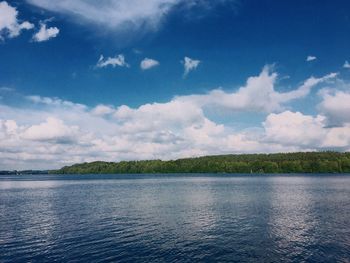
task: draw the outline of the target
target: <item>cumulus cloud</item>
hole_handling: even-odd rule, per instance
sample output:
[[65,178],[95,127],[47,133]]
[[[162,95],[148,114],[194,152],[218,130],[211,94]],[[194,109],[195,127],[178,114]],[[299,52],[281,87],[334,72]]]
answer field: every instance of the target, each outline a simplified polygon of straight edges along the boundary
[[235,111],[244,111],[267,112],[279,111],[283,110],[283,105],[293,100],[303,98],[307,96],[310,93],[311,89],[317,85],[335,78],[338,74],[332,73],[319,78],[311,77],[304,82],[301,86],[288,92],[280,92],[276,91],[275,86],[278,74],[272,71],[271,67],[265,66],[259,76],[249,77],[245,85],[241,87],[236,91],[232,92],[226,92],[221,89],[216,89],[211,91],[207,94],[199,95],[181,96],[177,98],[180,100],[191,101],[203,107],[209,106],[213,106]]
[[19,21],[17,17],[18,16],[18,12],[16,8],[9,5],[6,1],[2,1],[1,3],[0,1],[0,40],[5,38],[6,37],[13,38],[19,36],[22,30],[29,30],[33,28],[34,26],[33,24],[27,21],[22,21],[24,22]]
[[100,104],[101,105],[98,105],[94,108],[93,108],[91,112],[95,115],[101,116],[110,114],[114,113],[115,109],[112,106]]
[[271,142],[288,146],[293,146],[302,150],[318,150],[322,149],[343,150],[349,150],[350,146],[350,123],[348,123],[343,127],[335,127],[329,128],[325,127],[326,121],[325,116],[319,115],[315,116],[305,115],[299,112],[286,111],[281,113],[268,115],[263,125],[265,129],[264,141]]
[[182,76],[186,77],[189,73],[197,68],[201,62],[200,60],[192,59],[188,57],[184,57],[183,63],[184,67],[184,75]]
[[143,70],[145,70],[150,69],[159,65],[160,63],[156,60],[148,58],[146,58],[142,60],[140,64],[140,68]]
[[60,30],[56,27],[51,27],[47,28],[47,25],[44,23],[42,23],[38,32],[34,34],[33,39],[36,42],[41,42],[46,41],[52,38],[54,38],[59,34]]
[[278,114],[273,113],[268,115],[263,125],[265,129],[266,133],[266,140],[274,142],[281,143],[289,145],[296,145],[304,147],[314,147],[316,142],[317,144],[320,140],[320,139],[324,137],[324,131],[323,127],[324,123],[324,116],[316,116],[316,117],[305,115],[299,112],[286,111]]
[[130,64],[126,63],[125,58],[123,54],[120,54],[115,57],[109,57],[105,59],[103,55],[101,55],[96,65],[97,68],[101,68],[109,66],[109,65],[113,67],[113,68],[117,66],[122,67],[129,67],[129,65]]
[[33,125],[24,131],[21,136],[25,139],[36,141],[52,141],[56,143],[72,143],[76,134],[78,134],[78,126],[69,126],[65,125],[63,121],[54,117],[48,117],[45,122],[41,123],[37,125]]
[[125,130],[132,132],[135,130],[140,131],[150,131],[167,127],[173,129],[180,129],[187,126],[200,123],[203,121],[204,115],[201,108],[190,102],[175,100],[165,103],[156,103],[143,105],[136,109],[133,109],[125,105],[118,107],[114,115],[119,120],[123,122]]
[[[232,93],[217,90],[201,95],[178,96],[165,103],[148,103],[135,108],[125,105],[116,106],[100,104],[92,108],[88,106],[56,98],[33,96],[18,98],[20,107],[5,104],[0,100],[0,166],[4,169],[21,169],[56,168],[78,162],[85,162],[98,160],[113,161],[143,159],[167,159],[214,154],[330,150],[350,150],[350,119],[341,119],[342,125],[338,127],[327,125],[331,116],[349,115],[347,92],[336,89],[332,91],[324,90],[318,93],[322,100],[318,115],[307,115],[301,112],[283,109],[283,105],[289,101],[306,96],[310,88],[323,82],[327,83],[336,75],[329,75],[319,78],[309,78],[299,87],[292,91],[282,93],[275,90],[277,74],[265,68],[258,76],[248,78],[247,83]],[[237,129],[234,124],[220,122],[218,116],[208,115],[207,110],[214,107],[224,107],[245,112],[253,109],[266,112],[263,123],[256,123],[248,129]],[[271,107],[266,105],[273,102],[272,98],[279,101]],[[288,100],[281,99],[285,93]],[[258,98],[267,102],[260,104]],[[227,115],[232,119],[234,115]]]
[[343,68],[345,68],[349,69],[350,67],[350,63],[347,61],[345,61],[343,65]]
[[309,55],[308,57],[307,55],[306,61],[308,62],[316,60],[317,58],[318,57],[314,56]]
[[325,89],[320,92],[322,97],[322,101],[318,106],[320,110],[327,118],[327,124],[331,126],[341,126],[347,123],[350,123],[350,91],[346,91]]

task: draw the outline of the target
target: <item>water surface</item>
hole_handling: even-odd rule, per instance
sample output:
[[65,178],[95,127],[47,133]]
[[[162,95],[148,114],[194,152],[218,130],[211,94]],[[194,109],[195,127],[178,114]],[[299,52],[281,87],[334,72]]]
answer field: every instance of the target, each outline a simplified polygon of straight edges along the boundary
[[63,176],[43,175],[34,176],[0,176],[0,262],[53,262],[57,261],[84,262],[90,261],[99,262],[263,262],[350,262],[350,176],[290,176],[170,175],[91,175],[87,176],[67,175]]

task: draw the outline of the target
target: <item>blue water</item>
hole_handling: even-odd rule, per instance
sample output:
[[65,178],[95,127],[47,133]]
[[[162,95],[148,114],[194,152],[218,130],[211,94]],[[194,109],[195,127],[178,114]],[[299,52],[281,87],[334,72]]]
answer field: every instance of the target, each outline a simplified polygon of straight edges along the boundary
[[0,262],[169,262],[346,262],[350,262],[350,176],[216,176],[202,175],[192,176],[96,175],[84,176],[70,175],[60,176],[39,175],[35,176],[0,176]]

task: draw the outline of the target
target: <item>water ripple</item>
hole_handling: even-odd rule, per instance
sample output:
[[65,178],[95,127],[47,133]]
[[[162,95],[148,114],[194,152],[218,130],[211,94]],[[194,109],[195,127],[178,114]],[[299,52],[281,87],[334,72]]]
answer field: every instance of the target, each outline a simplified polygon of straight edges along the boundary
[[350,262],[350,177],[323,176],[275,177],[264,176],[250,177],[144,177],[116,178],[105,176],[101,179],[95,176],[82,177],[66,176],[62,178],[47,176],[40,180],[36,177],[22,177],[22,179],[0,178],[0,262],[80,262],[84,261],[103,262],[297,262]]

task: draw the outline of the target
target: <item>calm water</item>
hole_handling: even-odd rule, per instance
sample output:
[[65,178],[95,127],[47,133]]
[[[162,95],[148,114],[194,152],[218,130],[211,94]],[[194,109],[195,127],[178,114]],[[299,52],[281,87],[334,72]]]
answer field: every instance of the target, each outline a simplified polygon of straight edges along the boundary
[[103,262],[245,262],[350,262],[350,176],[202,176],[95,176],[40,176],[0,177],[0,262],[52,262],[56,261]]

